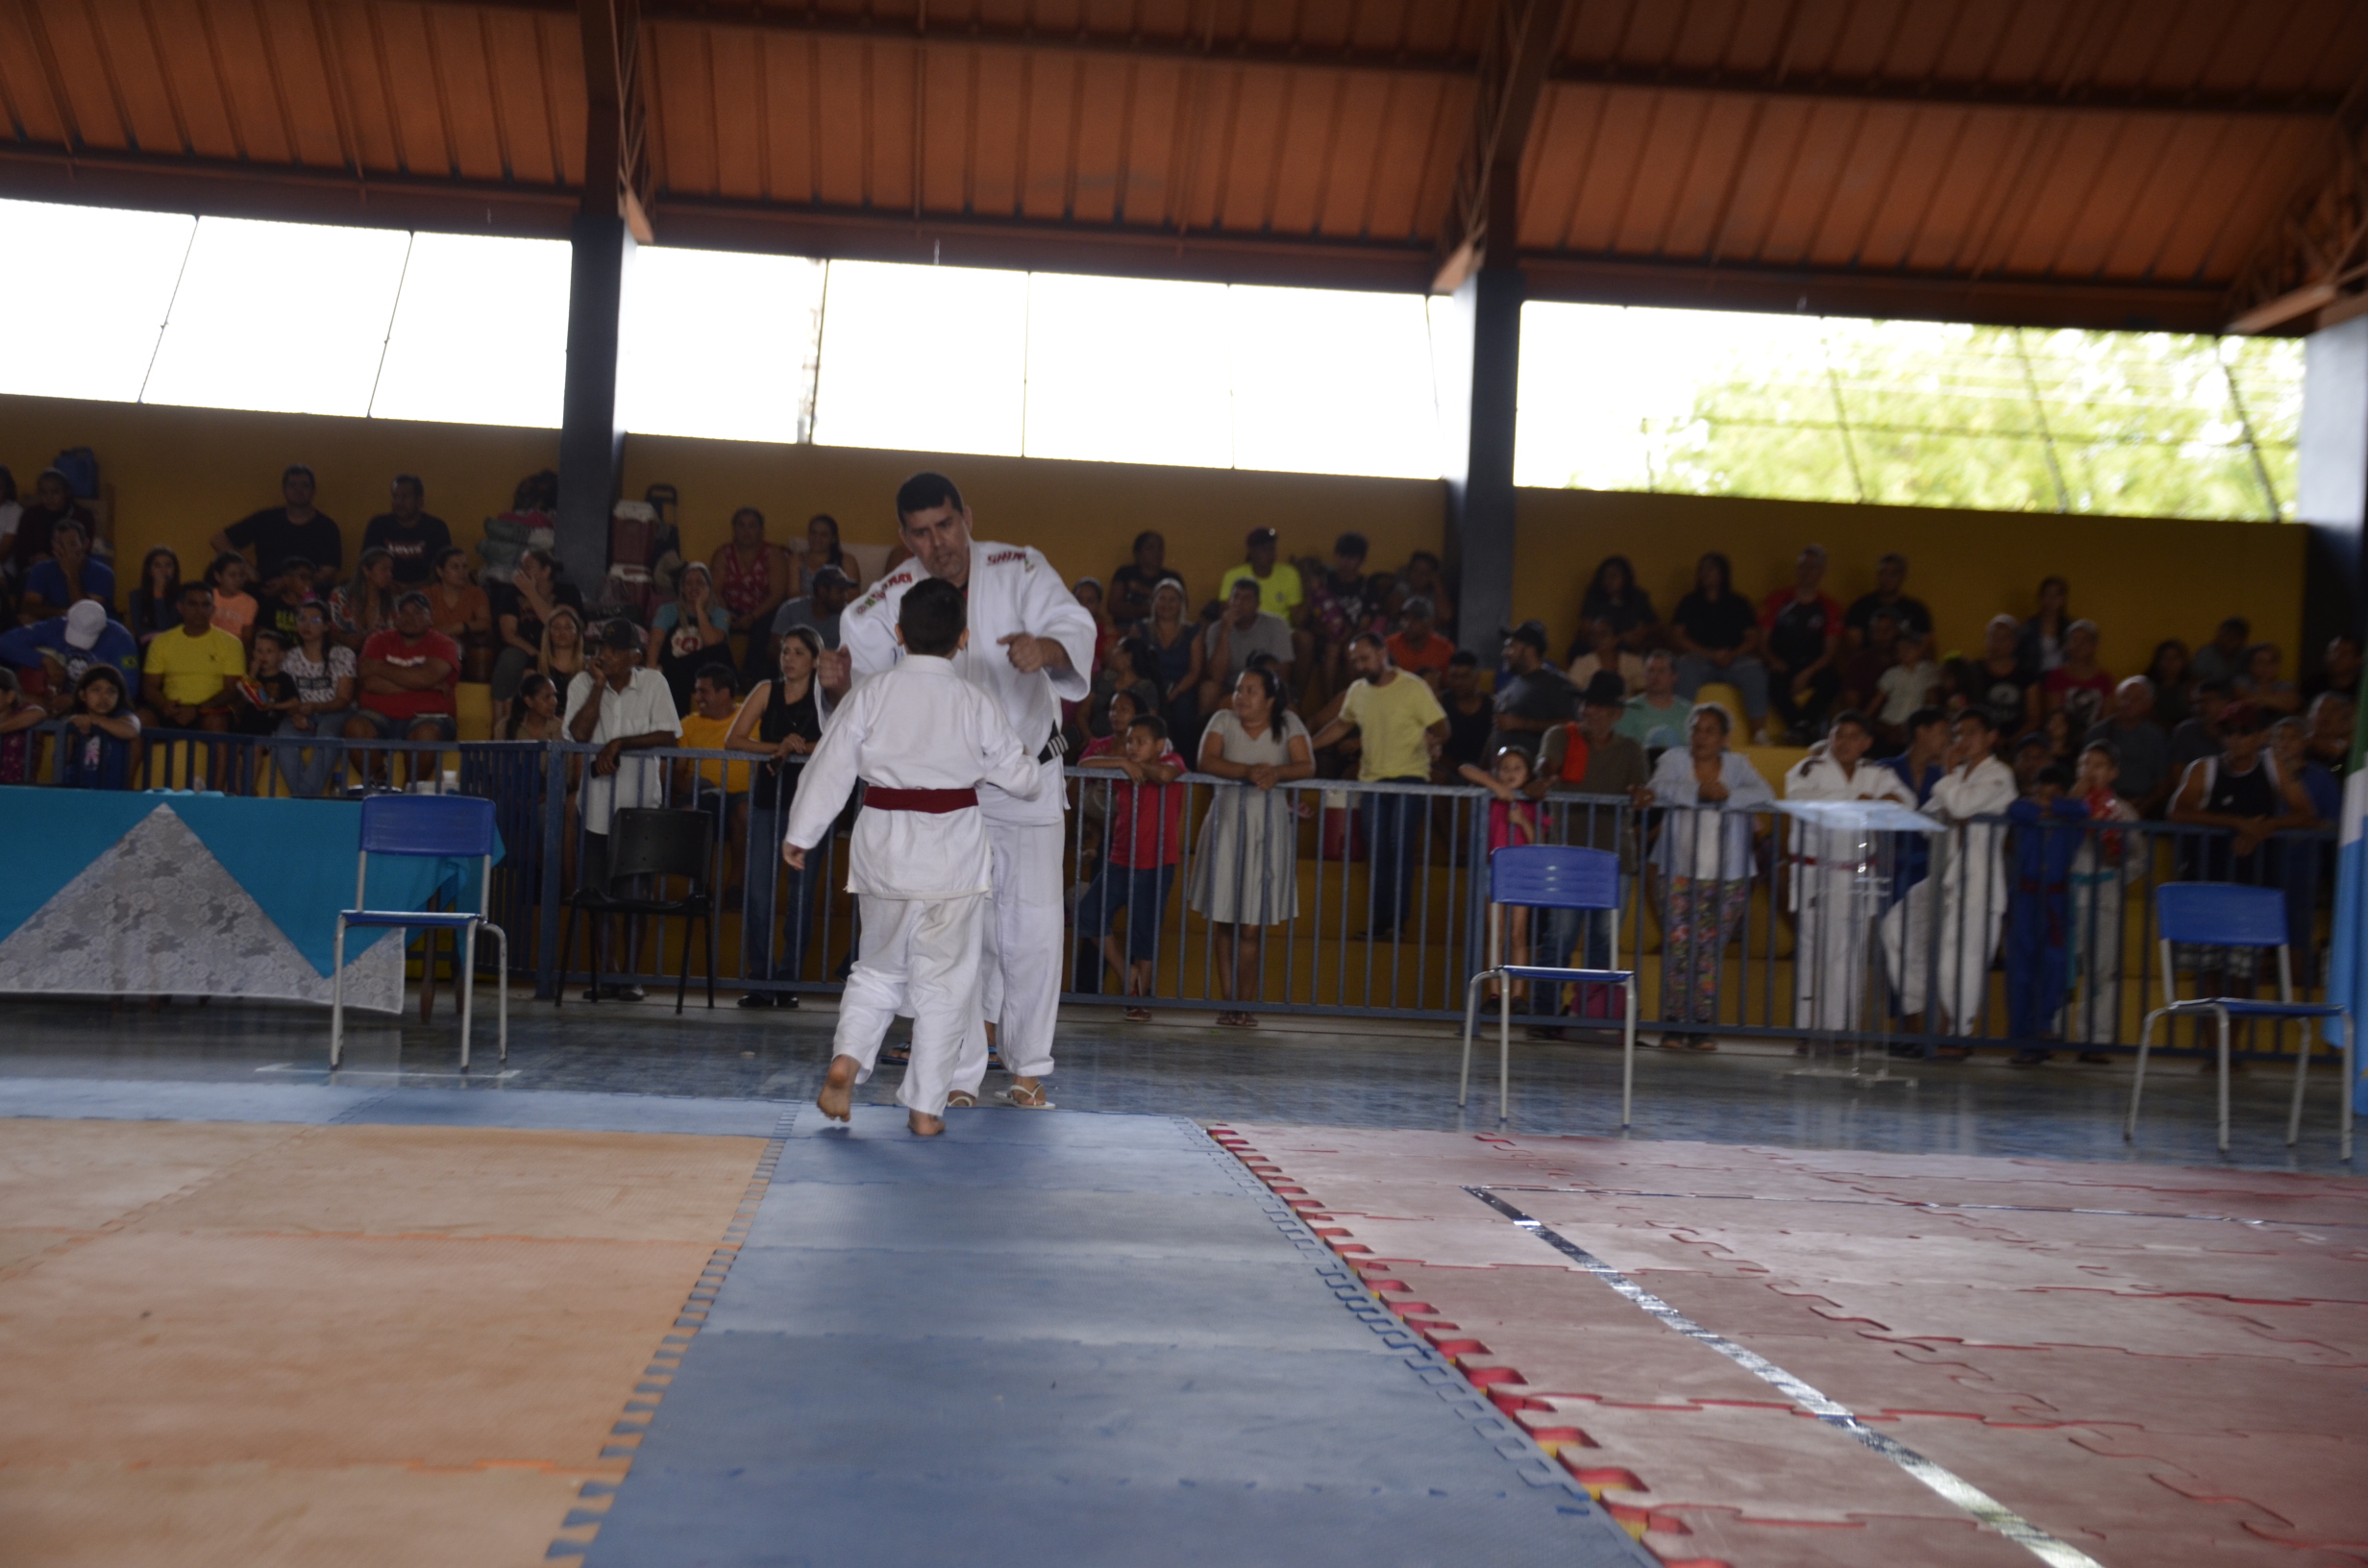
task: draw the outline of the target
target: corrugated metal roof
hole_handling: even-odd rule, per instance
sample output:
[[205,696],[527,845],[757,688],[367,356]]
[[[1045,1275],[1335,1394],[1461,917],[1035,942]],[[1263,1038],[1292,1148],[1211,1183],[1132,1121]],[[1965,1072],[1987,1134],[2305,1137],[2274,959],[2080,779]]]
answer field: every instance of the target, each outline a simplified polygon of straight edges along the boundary
[[[2091,324],[2217,325],[2226,290],[2321,153],[2336,108],[2368,72],[2368,9],[2343,0],[1582,0],[1569,6],[1523,160],[1518,245],[1537,295]],[[662,242],[1178,276],[1418,288],[1431,277],[1473,110],[1492,0],[819,0],[808,6],[649,0],[640,22],[655,229]],[[562,233],[583,177],[585,95],[577,8],[555,0],[21,0],[0,10],[0,185],[16,194],[346,221]]]

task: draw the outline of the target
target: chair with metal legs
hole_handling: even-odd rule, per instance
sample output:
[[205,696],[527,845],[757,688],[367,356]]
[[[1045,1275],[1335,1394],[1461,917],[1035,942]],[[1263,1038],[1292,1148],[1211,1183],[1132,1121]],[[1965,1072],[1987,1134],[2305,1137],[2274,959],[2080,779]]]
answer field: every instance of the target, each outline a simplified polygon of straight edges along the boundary
[[1624,995],[1621,1127],[1630,1125],[1639,1006],[1633,969],[1507,964],[1504,960],[1505,911],[1511,906],[1609,913],[1613,921],[1612,963],[1616,966],[1620,877],[1619,857],[1616,852],[1576,846],[1511,845],[1492,851],[1489,862],[1489,894],[1492,905],[1489,966],[1468,982],[1458,1107],[1468,1103],[1475,1014],[1481,987],[1492,978],[1499,981],[1499,1121],[1508,1120],[1511,994],[1514,981],[1618,985]]
[[[489,919],[490,870],[499,840],[494,801],[475,796],[384,794],[367,796],[361,803],[361,832],[354,909],[340,912],[334,928],[331,1067],[340,1065],[342,1044],[342,986],[347,930],[354,928],[452,930],[459,938],[460,1066],[467,1068],[470,1059],[476,937],[481,928],[495,937],[502,981],[498,987],[499,1058],[506,1060],[507,949],[506,933]],[[372,910],[365,907],[367,868],[371,854],[478,860],[480,871],[479,909],[473,910]]]
[[[2340,1020],[2343,1035],[2340,1124],[2341,1158],[2352,1160],[2354,1085],[2356,1069],[2355,1023],[2348,1010],[2338,1003],[2305,1003],[2294,999],[2284,894],[2280,889],[2213,882],[2165,883],[2156,894],[2164,990],[2172,1000],[2145,1015],[2124,1140],[2134,1139],[2153,1034],[2158,1019],[2196,1015],[2210,1015],[2217,1022],[2218,1147],[2225,1154],[2230,1143],[2230,1077],[2231,1021],[2233,1017]],[[2277,949],[2280,993],[2278,1000],[2220,996],[2177,998],[2174,944]],[[2298,1143],[2312,1032],[2306,1023],[2297,1058],[2286,1139],[2288,1147]]]

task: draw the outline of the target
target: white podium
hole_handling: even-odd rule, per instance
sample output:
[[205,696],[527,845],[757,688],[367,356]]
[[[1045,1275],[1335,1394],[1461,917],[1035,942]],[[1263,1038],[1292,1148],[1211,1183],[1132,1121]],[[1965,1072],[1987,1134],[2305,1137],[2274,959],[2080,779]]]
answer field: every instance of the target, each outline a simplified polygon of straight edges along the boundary
[[1778,802],[1776,810],[1794,820],[1790,831],[1791,902],[1797,919],[1794,965],[1795,1025],[1811,1049],[1799,1075],[1850,1077],[1866,1082],[1915,1082],[1889,1073],[1891,1011],[1878,933],[1897,870],[1902,834],[1934,835],[1946,830],[1932,819],[1890,800],[1804,800]]

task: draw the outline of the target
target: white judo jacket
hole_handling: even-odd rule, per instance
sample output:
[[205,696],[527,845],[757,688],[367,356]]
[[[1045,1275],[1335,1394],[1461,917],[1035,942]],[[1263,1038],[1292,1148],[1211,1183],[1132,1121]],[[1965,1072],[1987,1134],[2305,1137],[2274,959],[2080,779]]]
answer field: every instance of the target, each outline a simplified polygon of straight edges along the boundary
[[[829,719],[804,771],[792,805],[785,842],[810,849],[826,836],[858,778],[886,788],[941,791],[992,788],[1019,801],[1033,801],[1043,788],[1043,774],[991,697],[958,675],[952,663],[942,657],[913,655],[853,686]],[[909,901],[990,893],[992,861],[980,806],[944,812],[866,809],[858,814],[851,836],[848,890],[858,894]]]
[[[967,595],[969,644],[951,662],[959,675],[993,698],[1032,761],[1059,724],[1061,700],[1081,700],[1088,696],[1098,627],[1041,552],[1031,548],[973,540]],[[916,558],[892,571],[842,614],[841,646],[850,654],[852,677],[857,683],[897,664],[902,652],[894,634],[902,595],[928,573]],[[982,791],[982,808],[990,823],[1059,823],[1065,808],[1066,793],[1059,787],[1062,760],[1057,754],[1040,766],[1049,781],[1041,792],[1024,796],[992,786]],[[1068,653],[1072,668],[1024,674],[1012,666],[1001,639],[1016,632],[1056,640]]]

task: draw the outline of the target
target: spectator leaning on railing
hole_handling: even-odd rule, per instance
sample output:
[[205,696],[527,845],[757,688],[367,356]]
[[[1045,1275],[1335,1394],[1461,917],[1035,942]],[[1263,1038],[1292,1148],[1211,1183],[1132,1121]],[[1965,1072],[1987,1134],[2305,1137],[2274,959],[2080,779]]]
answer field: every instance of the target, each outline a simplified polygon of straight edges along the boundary
[[[1172,748],[1164,720],[1148,711],[1133,714],[1111,747],[1081,759],[1080,769],[1119,771],[1124,778],[1108,784],[1107,848],[1098,873],[1076,904],[1075,920],[1079,940],[1092,941],[1129,997],[1152,995],[1160,928],[1180,858],[1186,790],[1177,780],[1188,771],[1185,759]],[[1128,1021],[1148,1022],[1149,1010],[1130,1005],[1124,1015]],[[1122,908],[1127,915],[1124,943],[1111,930]],[[1099,991],[1080,973],[1076,989]]]
[[[601,747],[587,767],[579,798],[584,836],[578,876],[581,887],[604,891],[607,886],[607,843],[613,810],[660,804],[663,765],[656,759],[629,757],[625,753],[675,746],[679,734],[678,714],[664,674],[643,666],[644,640],[630,621],[619,619],[605,623],[584,671],[571,682],[564,718],[570,740]],[[641,999],[639,987],[622,984],[611,989],[620,999]],[[625,964],[631,968],[635,955],[629,955]]]
[[[1615,672],[1598,670],[1582,692],[1579,720],[1544,732],[1530,794],[1621,798],[1640,812],[1653,802],[1649,769],[1642,746],[1618,729],[1628,709],[1622,680]],[[1543,935],[1544,963],[1563,965],[1585,937],[1584,968],[1611,968],[1613,916],[1570,910],[1551,910]],[[1570,805],[1570,821],[1560,842],[1621,853],[1623,873],[1634,874],[1631,836],[1621,832],[1624,816],[1616,807]],[[1590,988],[1581,1004],[1595,1003],[1603,988]]]
[[22,696],[13,671],[0,667],[0,785],[22,785],[31,783],[32,729],[51,717],[44,708]]
[[[1277,791],[1277,785],[1312,777],[1315,768],[1310,738],[1301,720],[1287,706],[1287,691],[1277,674],[1256,667],[1236,681],[1229,706],[1212,716],[1202,737],[1198,772],[1234,783],[1215,788],[1196,848],[1188,905],[1211,923],[1219,995],[1228,1001],[1262,995],[1264,927],[1295,919],[1297,908],[1296,821],[1291,793]],[[1255,1028],[1255,1015],[1237,1010],[1219,1013],[1220,1025]]]
[[1741,930],[1754,861],[1755,809],[1771,805],[1775,795],[1748,759],[1728,747],[1732,721],[1724,707],[1704,702],[1691,709],[1686,747],[1670,749],[1660,758],[1651,782],[1655,800],[1664,809],[1654,862],[1664,880],[1663,1015],[1680,1026],[1663,1036],[1664,1047],[1715,1050],[1715,1039],[1690,1025],[1717,1023],[1722,958],[1726,945]]
[[[743,905],[743,973],[749,979],[798,979],[802,971],[809,904],[804,869],[787,867],[778,852],[804,761],[820,739],[824,713],[814,676],[825,647],[819,633],[811,625],[794,625],[778,639],[776,678],[756,683],[743,702],[724,745],[726,748],[762,756],[750,795],[749,843],[761,846],[768,872],[749,876]],[[745,1008],[798,1007],[796,993],[752,991],[741,996]],[[788,918],[783,953],[777,959],[773,951],[777,878],[786,894]]]
[[133,711],[123,678],[114,666],[100,664],[87,669],[77,687],[75,710],[64,720],[62,781],[69,788],[121,790],[130,788],[142,726],[138,715]]
[[1448,738],[1443,748],[1440,766],[1434,769],[1434,782],[1449,782],[1463,766],[1478,764],[1487,755],[1486,747],[1495,721],[1492,696],[1481,688],[1478,657],[1469,650],[1459,650],[1451,656],[1444,671],[1441,699],[1449,725]]
[[[1445,713],[1426,684],[1394,669],[1382,638],[1368,631],[1351,643],[1348,659],[1357,676],[1340,699],[1337,716],[1312,739],[1312,748],[1320,751],[1354,731],[1360,736],[1359,779],[1367,783],[1426,784],[1449,732]],[[1427,796],[1377,792],[1366,797],[1363,813],[1370,871],[1371,917],[1364,939],[1395,940],[1415,891],[1415,868],[1421,860],[1427,813]]]

